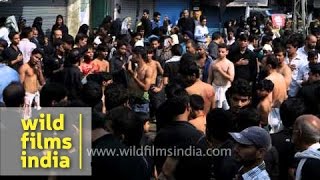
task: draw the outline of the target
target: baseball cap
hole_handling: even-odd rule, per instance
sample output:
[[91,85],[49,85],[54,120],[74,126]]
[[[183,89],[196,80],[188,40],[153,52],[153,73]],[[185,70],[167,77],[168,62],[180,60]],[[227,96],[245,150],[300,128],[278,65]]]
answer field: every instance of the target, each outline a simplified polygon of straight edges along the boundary
[[239,143],[240,144],[249,145],[253,145],[260,148],[264,148],[268,150],[271,148],[271,138],[268,132],[264,129],[260,127],[256,126],[252,126],[245,129],[239,133],[235,132],[231,133],[229,133],[235,141]]

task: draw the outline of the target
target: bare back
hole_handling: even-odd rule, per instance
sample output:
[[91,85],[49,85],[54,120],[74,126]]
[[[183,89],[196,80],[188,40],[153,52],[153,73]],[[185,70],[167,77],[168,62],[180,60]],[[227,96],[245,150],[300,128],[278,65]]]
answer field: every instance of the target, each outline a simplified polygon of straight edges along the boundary
[[272,103],[272,107],[277,108],[279,108],[282,102],[287,99],[287,88],[286,83],[284,78],[281,74],[277,72],[272,72],[266,79],[270,80],[274,83],[274,87],[273,92],[267,97],[270,98]]
[[287,64],[283,64],[282,67],[281,67],[277,69],[278,73],[281,73],[279,74],[283,75],[284,78],[287,86],[287,90],[288,89],[292,79],[292,72],[290,68]]
[[192,86],[186,88],[186,92],[187,91],[189,95],[196,94],[202,96],[202,97],[204,101],[204,111],[206,115],[211,109],[215,107],[215,94],[214,90],[212,86],[206,83],[205,83],[198,79]]
[[20,76],[20,80],[24,87],[26,92],[33,93],[37,92],[39,90],[40,86],[39,81],[38,83],[38,78],[33,68],[27,63],[24,63],[20,68],[19,72]]

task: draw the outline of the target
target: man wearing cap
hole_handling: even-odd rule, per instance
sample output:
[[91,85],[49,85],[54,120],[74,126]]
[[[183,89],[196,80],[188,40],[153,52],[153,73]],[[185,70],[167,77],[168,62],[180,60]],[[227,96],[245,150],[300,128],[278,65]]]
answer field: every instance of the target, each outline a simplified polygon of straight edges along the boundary
[[269,180],[270,178],[268,173],[266,170],[266,166],[264,160],[265,155],[267,151],[271,148],[271,139],[269,133],[265,130],[257,126],[252,126],[245,129],[239,133],[229,133],[236,142],[234,149],[234,153],[235,159],[241,163],[242,167],[239,169],[238,174],[235,179],[252,180]]
[[309,74],[308,83],[303,86],[302,87],[298,93],[298,95],[296,96],[303,98],[306,104],[309,113],[315,114],[319,114],[320,110],[320,63],[316,63],[318,64],[313,64],[309,66],[310,70]]

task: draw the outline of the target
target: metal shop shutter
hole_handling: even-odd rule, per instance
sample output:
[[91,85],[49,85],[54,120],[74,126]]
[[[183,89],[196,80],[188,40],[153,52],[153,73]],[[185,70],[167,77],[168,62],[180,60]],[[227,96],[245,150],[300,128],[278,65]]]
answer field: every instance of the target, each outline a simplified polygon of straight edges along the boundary
[[12,3],[0,3],[0,16],[8,16],[15,15],[17,20],[18,20],[19,16],[23,16],[27,21],[27,26],[31,26],[35,17],[40,16],[43,18],[43,23],[42,27],[45,34],[50,32],[53,24],[55,23],[56,15],[60,14],[64,17],[65,23],[66,21],[67,9],[67,1],[65,0],[54,0],[56,1],[48,0],[12,0]]
[[190,5],[190,2],[185,0],[156,0],[155,3],[155,11],[157,11],[161,13],[161,19],[162,21],[165,16],[168,16],[172,24],[174,24],[178,21],[180,13],[183,9],[189,9]]

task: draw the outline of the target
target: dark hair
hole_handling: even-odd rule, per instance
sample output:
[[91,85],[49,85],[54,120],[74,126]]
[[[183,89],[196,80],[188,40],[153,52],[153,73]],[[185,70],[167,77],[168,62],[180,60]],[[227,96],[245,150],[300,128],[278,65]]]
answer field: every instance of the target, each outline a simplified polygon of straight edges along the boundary
[[251,126],[259,126],[261,118],[260,114],[259,113],[256,108],[247,108],[243,109],[240,109],[239,113],[238,113],[236,118],[235,121],[237,124],[236,130],[240,132],[241,131]]
[[282,46],[276,46],[274,49],[274,54],[276,54],[282,52],[285,57],[286,54],[286,48],[285,48]]
[[279,67],[279,62],[276,57],[275,55],[268,55],[266,59],[266,65],[271,65],[272,70],[273,69],[277,69],[275,68]]
[[218,40],[216,39],[222,38],[222,36],[220,32],[214,32],[212,35],[212,39],[214,40]]
[[63,40],[61,39],[56,39],[53,44],[53,45],[55,49],[59,47],[63,44]]
[[172,46],[171,51],[173,56],[181,56],[182,54],[182,48],[180,44],[176,44]]
[[161,16],[161,13],[156,11],[156,12],[153,13],[153,17]]
[[148,9],[143,9],[143,13],[145,13],[149,14],[150,13]]
[[21,39],[29,37],[28,36],[28,34],[32,32],[32,28],[30,27],[26,27],[24,28],[23,28],[21,33],[20,36]]
[[136,32],[140,35],[141,35],[140,32],[141,31],[146,29],[143,28],[145,27],[141,25],[137,27],[137,31]]
[[248,81],[243,79],[238,79],[233,82],[231,87],[227,90],[227,94],[232,96],[233,95],[246,96],[251,97],[252,95],[252,88]]
[[270,80],[266,79],[264,79],[260,81],[259,82],[257,85],[256,89],[259,90],[267,90],[265,91],[269,92],[273,91],[274,87],[274,83]]
[[23,86],[20,82],[11,82],[8,86],[4,88],[3,93],[3,100],[7,108],[8,107],[19,107],[23,105],[24,104],[25,90]]
[[123,46],[127,46],[127,43],[124,41],[120,40],[118,41],[117,42],[117,49],[120,49],[122,45]]
[[192,47],[196,49],[197,48],[197,44],[195,43],[196,42],[191,39],[190,39],[188,40],[187,40],[186,44],[187,44],[191,43]]
[[242,41],[248,41],[248,35],[244,34],[240,34],[242,35],[239,35],[239,40]]
[[87,24],[83,24],[79,27],[78,34],[80,34],[81,33],[87,35],[87,34],[89,30],[89,26]]
[[127,89],[122,85],[113,83],[106,87],[104,94],[105,94],[105,106],[108,111],[116,107],[124,105],[127,101],[128,103],[129,98]]
[[40,106],[43,107],[52,107],[54,101],[58,103],[64,98],[67,96],[67,90],[63,85],[56,83],[46,83],[42,88],[40,92],[40,97],[41,95],[40,102]]
[[308,59],[318,57],[319,51],[315,49],[316,50],[312,50],[308,52]]
[[271,36],[265,35],[267,36],[263,36],[261,40],[261,45],[263,46],[264,45],[268,42],[272,41],[272,36]]
[[172,114],[174,118],[175,117],[179,115],[184,113],[187,107],[189,106],[190,100],[188,93],[184,90],[185,91],[180,91],[180,93],[176,95],[169,99],[168,100],[168,108],[171,109],[171,116]]
[[102,95],[102,91],[101,87],[98,83],[91,81],[89,81],[85,84],[84,84],[81,90],[81,97],[82,101],[91,107],[93,107],[99,103],[101,102]]
[[254,34],[250,35],[248,39],[250,41],[248,42],[253,42],[254,40],[258,40],[259,39],[257,35],[252,35]]
[[112,121],[111,125],[114,135],[120,137],[124,135],[123,143],[128,146],[135,145],[139,145],[143,132],[143,121],[137,115],[137,114],[127,107],[121,106],[120,106],[111,110],[108,114],[108,118]]
[[43,58],[44,54],[44,53],[42,49],[38,48],[34,49],[31,53],[31,55],[37,54],[41,54]]
[[169,99],[176,96],[177,95],[178,95],[183,91],[185,91],[183,87],[180,85],[176,83],[170,83],[165,87],[165,91],[167,99]]
[[112,74],[111,74],[107,72],[97,72],[99,73],[89,74],[86,79],[88,80],[86,81],[92,81],[98,83],[100,85],[102,85],[103,81],[113,80],[112,79]]
[[194,61],[190,61],[186,62],[180,61],[179,73],[184,76],[196,76],[194,77],[199,78],[200,74],[198,65]]
[[190,105],[192,109],[197,111],[198,110],[204,110],[204,101],[202,97],[202,96],[195,94],[194,94],[190,96]]
[[200,17],[200,22],[201,22],[206,19],[207,19],[207,17],[202,15]]
[[62,24],[64,24],[64,20],[62,15],[58,15],[56,16],[56,20],[55,24],[57,24],[57,21],[59,18],[62,19]]
[[20,33],[18,32],[13,31],[9,33],[8,38],[11,40],[13,40],[13,37],[18,34]]
[[92,130],[99,128],[105,128],[106,126],[106,122],[107,118],[106,114],[93,110],[92,113]]
[[75,43],[79,43],[79,41],[84,39],[89,37],[87,35],[82,33],[78,33],[75,38]]
[[69,53],[66,59],[65,64],[66,65],[70,65],[75,64],[80,62],[81,57],[83,57],[83,53],[82,55],[83,52],[79,49],[81,48],[73,48]]
[[147,52],[145,48],[140,46],[136,46],[138,47],[134,47],[134,50],[133,48],[132,53],[139,55],[141,55],[142,59],[145,60],[147,59]]
[[299,46],[299,40],[298,42],[295,38],[291,38],[285,43],[287,44],[291,44],[294,48],[298,48]]
[[66,44],[71,44],[73,48],[75,42],[73,36],[72,37],[69,33],[67,36],[66,34],[63,38],[63,42],[68,43]]
[[218,49],[223,48],[224,50],[224,48],[228,50],[228,48],[226,44],[224,43],[222,43],[218,45]]
[[103,44],[99,44],[96,49],[96,51],[97,53],[102,52],[109,52],[110,51],[109,47]]
[[320,76],[320,63],[315,63],[317,64],[311,64],[309,65],[310,71],[310,73],[315,74],[319,74]]
[[212,138],[222,141],[226,141],[229,137],[229,132],[233,131],[232,130],[232,116],[231,112],[227,111],[223,109],[217,109],[219,108],[209,111],[208,115],[207,113],[206,122],[206,135],[209,140],[212,141],[211,137]]
[[300,116],[306,113],[306,106],[303,100],[304,99],[296,98],[287,98],[280,106],[280,115],[282,122],[285,127],[290,128],[292,127],[296,119]]
[[8,46],[8,44],[6,40],[2,39],[0,39],[0,46],[4,48],[5,50]]

